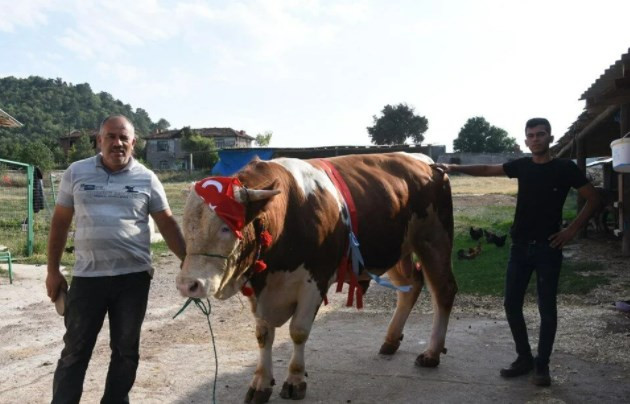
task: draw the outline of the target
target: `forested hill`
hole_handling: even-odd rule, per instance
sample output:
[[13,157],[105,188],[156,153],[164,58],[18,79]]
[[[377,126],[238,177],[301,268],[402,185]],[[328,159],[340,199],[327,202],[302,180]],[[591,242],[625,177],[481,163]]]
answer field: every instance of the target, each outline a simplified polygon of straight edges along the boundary
[[[0,154],[8,154],[7,144],[17,142],[24,144],[35,142],[45,145],[52,153],[57,163],[61,163],[58,147],[58,138],[76,129],[87,132],[97,129],[101,121],[107,116],[113,114],[121,114],[127,116],[133,123],[138,134],[147,134],[157,128],[165,129],[171,125],[164,119],[153,122],[146,111],[141,108],[134,109],[128,104],[114,98],[106,92],[95,94],[88,83],[72,85],[59,78],[53,79],[32,76],[25,79],[10,77],[0,78],[0,108],[21,122],[25,126],[18,128],[0,128]],[[14,151],[9,154],[15,154],[18,152]],[[0,156],[5,158],[14,156]]]
[[[0,128],[0,136],[8,134],[22,134],[34,140],[51,138],[55,140],[75,129],[84,130],[94,130],[106,116],[113,114],[123,114],[131,119],[138,133],[148,134],[159,125],[153,122],[146,111],[141,108],[134,109],[128,104],[114,98],[106,92],[95,94],[87,83],[74,85],[66,82],[59,78],[55,79],[47,79],[35,76],[24,79],[10,77],[0,78],[0,107],[19,121],[24,124],[24,127],[10,130]],[[162,120],[161,125],[166,124]]]

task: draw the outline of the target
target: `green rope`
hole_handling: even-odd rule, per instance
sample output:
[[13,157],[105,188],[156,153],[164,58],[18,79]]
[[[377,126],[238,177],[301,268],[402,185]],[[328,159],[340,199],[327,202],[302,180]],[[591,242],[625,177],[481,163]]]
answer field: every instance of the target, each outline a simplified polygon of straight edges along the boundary
[[211,305],[209,299],[206,299],[207,307],[201,299],[197,298],[189,298],[184,305],[173,317],[174,319],[180,314],[188,307],[191,302],[194,302],[195,304],[206,317],[210,332],[211,336],[214,354],[215,362],[215,373],[214,377],[213,386],[212,402],[216,404],[216,387],[218,375],[218,359],[214,335],[210,320],[211,310]]

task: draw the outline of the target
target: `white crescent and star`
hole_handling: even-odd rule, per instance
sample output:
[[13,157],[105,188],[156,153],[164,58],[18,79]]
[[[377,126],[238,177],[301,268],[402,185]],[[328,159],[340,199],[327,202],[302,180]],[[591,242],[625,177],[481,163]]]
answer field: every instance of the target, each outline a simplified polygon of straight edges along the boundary
[[220,182],[212,179],[208,179],[210,180],[206,180],[201,186],[204,189],[210,186],[214,186],[220,194],[222,192],[223,186]]

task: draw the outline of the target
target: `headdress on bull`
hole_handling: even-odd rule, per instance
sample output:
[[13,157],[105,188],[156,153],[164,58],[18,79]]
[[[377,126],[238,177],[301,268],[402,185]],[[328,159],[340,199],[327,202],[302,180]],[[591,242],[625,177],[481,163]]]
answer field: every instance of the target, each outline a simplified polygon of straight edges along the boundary
[[242,232],[245,222],[245,207],[235,199],[234,190],[234,186],[243,187],[238,178],[230,177],[208,177],[197,182],[194,187],[195,191],[204,201],[230,228],[239,239],[243,238]]
[[[208,177],[197,182],[194,187],[195,191],[203,200],[230,228],[239,239],[243,238],[242,230],[245,225],[245,206],[237,200],[236,194],[241,187],[245,192],[245,197],[250,201],[256,201],[269,198],[279,193],[279,190],[247,190],[237,177]],[[261,255],[271,244],[272,240],[272,236],[265,228],[262,219],[257,219],[254,223],[256,235],[255,243],[257,244],[255,260],[251,268],[256,273],[264,271],[267,267],[266,263],[261,259]],[[242,291],[247,297],[254,293],[250,287],[244,285]]]

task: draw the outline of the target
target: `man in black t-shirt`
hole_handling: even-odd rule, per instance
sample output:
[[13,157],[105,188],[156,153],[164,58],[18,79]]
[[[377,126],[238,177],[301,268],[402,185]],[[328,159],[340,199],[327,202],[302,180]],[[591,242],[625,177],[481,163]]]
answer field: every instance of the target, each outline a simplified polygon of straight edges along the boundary
[[[506,176],[518,179],[518,193],[514,222],[511,230],[512,244],[506,277],[504,305],[508,322],[515,342],[518,357],[510,366],[501,370],[500,375],[507,378],[528,374],[534,368],[532,383],[539,386],[549,386],[551,382],[549,371],[549,360],[555,338],[557,323],[556,299],[559,275],[562,261],[562,247],[573,238],[586,223],[600,203],[598,195],[583,173],[572,161],[563,159],[552,159],[549,146],[553,140],[548,119],[534,118],[527,121],[525,129],[526,135],[525,142],[533,157],[525,157],[500,165],[468,165],[436,164],[446,172],[459,172],[475,176]],[[541,321],[537,357],[533,359],[523,313],[524,296],[534,269],[536,273],[538,304]],[[567,228],[562,228],[562,208],[570,188],[575,188],[587,202],[576,218]]]

